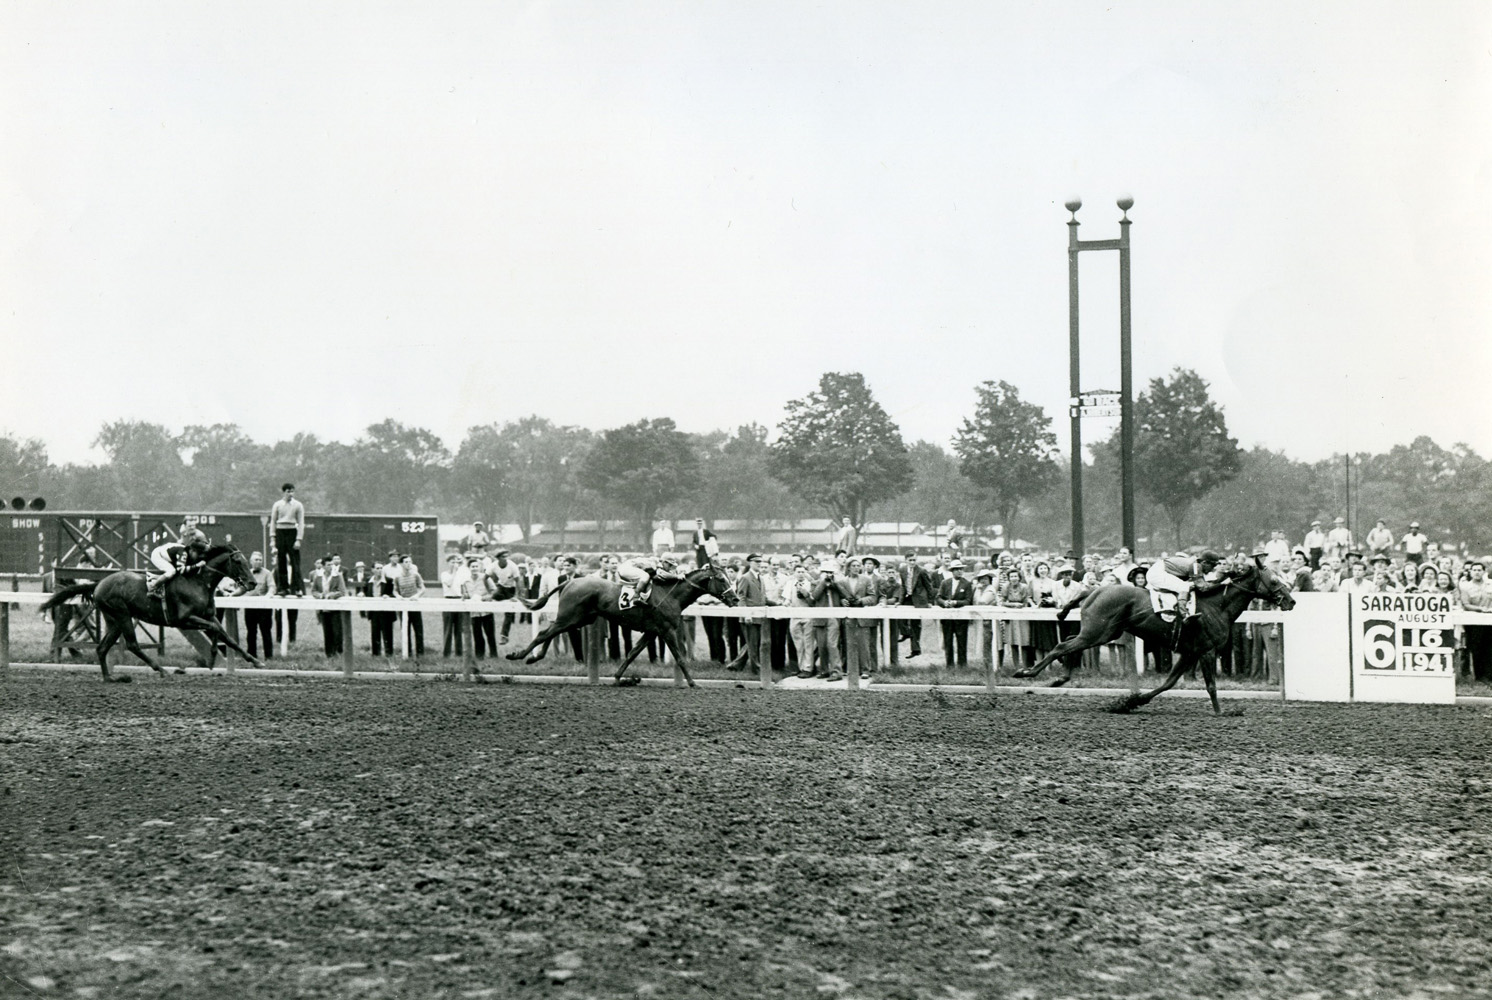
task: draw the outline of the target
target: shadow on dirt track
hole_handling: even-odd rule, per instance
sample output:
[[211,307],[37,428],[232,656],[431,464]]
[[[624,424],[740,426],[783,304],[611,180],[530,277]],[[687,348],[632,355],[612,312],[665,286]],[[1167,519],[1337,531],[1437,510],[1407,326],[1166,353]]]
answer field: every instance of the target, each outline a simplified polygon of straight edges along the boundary
[[106,687],[90,677],[12,677],[0,715],[0,996],[193,997],[523,997],[562,988],[568,996],[873,997],[1400,995],[1418,988],[1472,996],[1492,982],[1485,902],[1492,897],[1492,718],[1485,709],[1247,703],[1241,716],[1213,719],[1202,702],[1164,699],[1136,716],[1109,716],[1091,699],[944,697],[409,684],[235,683],[211,679]]

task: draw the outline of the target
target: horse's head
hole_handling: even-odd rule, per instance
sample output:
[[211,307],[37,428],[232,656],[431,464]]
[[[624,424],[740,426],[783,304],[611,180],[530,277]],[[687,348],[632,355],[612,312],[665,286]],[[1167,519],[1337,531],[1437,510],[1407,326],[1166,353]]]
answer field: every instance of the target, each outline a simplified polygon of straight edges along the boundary
[[232,579],[243,589],[252,589],[256,584],[249,559],[235,545],[214,546],[205,555],[204,561],[217,572]]
[[719,600],[728,606],[737,606],[738,598],[728,578],[720,567],[712,563],[706,565],[689,573],[688,578],[706,594]]
[[1296,603],[1287,584],[1274,574],[1264,562],[1262,556],[1255,555],[1251,557],[1241,556],[1231,566],[1228,574],[1238,586],[1286,611],[1292,610]]

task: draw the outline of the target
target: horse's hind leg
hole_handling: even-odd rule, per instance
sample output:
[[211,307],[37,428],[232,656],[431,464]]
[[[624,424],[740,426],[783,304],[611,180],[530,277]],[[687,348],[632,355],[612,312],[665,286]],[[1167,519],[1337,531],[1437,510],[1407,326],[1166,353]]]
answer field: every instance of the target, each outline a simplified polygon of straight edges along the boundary
[[103,679],[107,682],[118,680],[123,681],[129,679],[124,677],[116,678],[111,674],[108,662],[108,654],[120,637],[124,630],[123,622],[105,618],[107,626],[97,645],[96,652],[102,672]]
[[[1028,678],[1037,676],[1052,662],[1070,653],[1077,652],[1099,645],[1109,640],[1104,632],[1083,630],[1076,635],[1062,641],[1035,663],[1030,666],[1015,671],[1013,676],[1019,678]],[[1064,660],[1064,667],[1069,677],[1071,672]],[[1064,677],[1063,682],[1068,678]]]
[[629,651],[616,671],[614,677],[615,681],[620,682],[631,664],[646,647],[647,643],[643,641],[639,641]]
[[161,667],[150,658],[139,644],[133,623],[128,623],[124,629],[123,636],[127,649],[152,668],[155,672],[164,676]]

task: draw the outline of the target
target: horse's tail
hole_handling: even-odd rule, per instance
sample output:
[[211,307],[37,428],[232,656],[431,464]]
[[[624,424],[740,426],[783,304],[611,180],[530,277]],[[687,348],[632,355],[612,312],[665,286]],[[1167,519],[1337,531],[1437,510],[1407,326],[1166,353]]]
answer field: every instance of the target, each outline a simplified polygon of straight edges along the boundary
[[98,582],[86,582],[70,585],[55,592],[44,603],[39,606],[39,610],[44,611],[53,609],[65,603],[73,597],[81,596],[92,599]]
[[564,588],[568,584],[560,584],[542,595],[538,598],[531,601],[520,597],[519,600],[524,606],[530,610],[537,610],[543,607],[551,596]]

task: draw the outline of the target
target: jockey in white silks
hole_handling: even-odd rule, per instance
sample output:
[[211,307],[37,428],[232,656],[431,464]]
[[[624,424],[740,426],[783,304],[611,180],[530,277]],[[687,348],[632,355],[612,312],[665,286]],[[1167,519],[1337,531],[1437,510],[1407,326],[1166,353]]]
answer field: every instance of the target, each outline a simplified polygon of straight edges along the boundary
[[1152,594],[1157,613],[1168,621],[1175,620],[1180,625],[1196,615],[1194,593],[1198,586],[1220,578],[1214,573],[1223,560],[1221,556],[1209,550],[1194,559],[1183,553],[1159,559],[1146,572],[1147,586]]
[[665,552],[656,557],[640,556],[621,562],[616,570],[619,580],[634,587],[637,602],[646,602],[650,595],[653,581],[660,578],[665,582],[672,582],[680,578],[677,569],[677,560],[675,556]]
[[179,540],[162,544],[153,550],[150,557],[151,565],[159,571],[159,575],[149,578],[147,593],[153,595],[160,593],[167,582],[178,573],[179,569],[184,569],[200,561],[208,546],[208,540],[204,533],[195,527],[183,526]]

